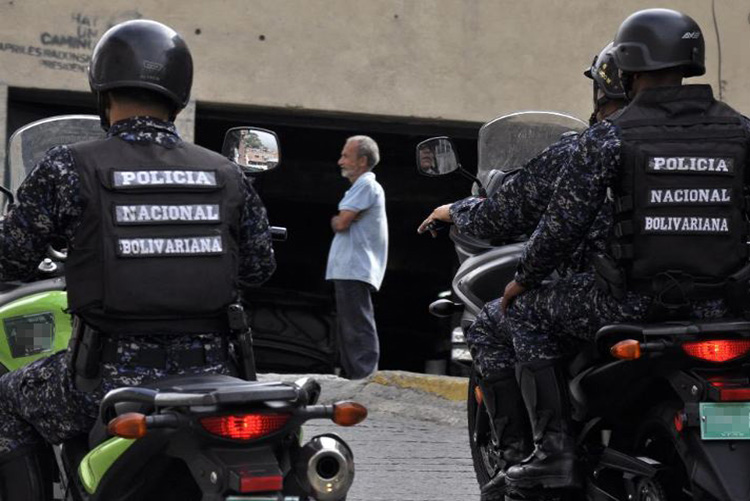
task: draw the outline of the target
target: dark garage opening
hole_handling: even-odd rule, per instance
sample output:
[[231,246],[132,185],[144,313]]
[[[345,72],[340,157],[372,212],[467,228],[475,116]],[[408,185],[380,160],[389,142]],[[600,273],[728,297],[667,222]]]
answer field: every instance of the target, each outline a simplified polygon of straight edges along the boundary
[[229,110],[199,104],[196,117],[196,143],[214,150],[220,149],[225,131],[234,126],[251,125],[274,130],[279,136],[281,147],[281,166],[275,170],[259,176],[255,185],[268,210],[271,224],[288,228],[288,241],[274,244],[279,268],[258,294],[271,290],[294,301],[308,302],[329,317],[333,306],[331,286],[324,279],[327,255],[333,234],[328,221],[337,211],[338,201],[350,185],[339,173],[337,161],[346,138],[356,134],[370,135],[378,142],[381,152],[381,161],[374,171],[385,191],[389,228],[389,256],[387,272],[380,292],[373,296],[381,345],[381,368],[423,371],[426,360],[448,357],[449,327],[428,314],[427,308],[440,292],[449,288],[456,261],[453,246],[445,234],[436,239],[415,233],[417,226],[435,206],[467,196],[471,183],[456,174],[441,178],[427,178],[417,174],[415,166],[415,147],[422,140],[435,135],[449,135],[454,138],[463,164],[470,170],[475,170],[477,124],[409,123],[366,117],[307,116],[303,114],[252,110]]

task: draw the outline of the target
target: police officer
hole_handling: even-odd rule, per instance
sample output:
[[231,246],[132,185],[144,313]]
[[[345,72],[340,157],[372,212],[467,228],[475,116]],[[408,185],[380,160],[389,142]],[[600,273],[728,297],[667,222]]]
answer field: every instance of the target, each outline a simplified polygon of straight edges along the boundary
[[235,301],[239,284],[259,284],[271,276],[275,266],[265,208],[237,166],[218,154],[180,140],[172,121],[189,100],[193,71],[191,54],[181,36],[169,27],[153,21],[140,20],[121,23],[105,33],[94,49],[89,74],[91,89],[97,95],[102,123],[109,133],[106,139],[51,149],[18,189],[17,202],[7,215],[0,230],[0,280],[28,279],[45,255],[48,244],[61,239],[67,243],[66,275],[70,310],[74,316],[74,337],[71,347],[0,378],[0,499],[35,501],[49,495],[44,443],[58,443],[89,431],[96,418],[101,397],[113,388],[143,384],[171,375],[231,372],[227,346],[227,306]]
[[[624,110],[586,131],[523,255],[514,281],[509,284],[503,298],[506,324],[513,337],[519,383],[534,430],[536,450],[530,457],[507,470],[507,482],[515,489],[574,487],[579,484],[564,368],[565,340],[577,337],[590,340],[600,326],[608,323],[673,318],[714,318],[726,315],[737,297],[735,291],[746,289],[747,243],[744,202],[744,174],[748,160],[750,123],[730,107],[715,100],[709,85],[682,85],[682,79],[705,73],[703,33],[693,19],[679,12],[664,9],[648,9],[629,16],[618,30],[611,53],[620,69],[624,87],[632,101]],[[584,238],[598,214],[609,205],[612,209],[607,255],[596,263],[596,273],[580,273],[552,284],[540,283]]]
[[[518,170],[494,193],[487,199],[471,197],[438,208],[423,222],[418,231],[427,231],[427,225],[434,219],[453,222],[461,233],[484,239],[508,239],[532,233],[546,210],[559,178],[575,152],[579,138],[578,134],[568,133]],[[505,486],[505,468],[518,463],[531,452],[530,428],[520,391],[515,378],[515,358],[511,337],[505,327],[499,299],[486,304],[471,327],[466,333],[474,364],[480,375],[477,381],[482,391],[485,404],[490,414],[494,434],[500,445],[502,461],[498,474],[483,487],[481,493],[482,501],[504,500]],[[618,68],[610,52],[613,43],[608,43],[583,74],[593,81],[593,103],[592,124],[601,121],[626,105],[626,98],[618,73]],[[561,276],[591,269],[593,255],[604,251],[611,218],[611,211],[602,210],[583,241],[557,268]]]

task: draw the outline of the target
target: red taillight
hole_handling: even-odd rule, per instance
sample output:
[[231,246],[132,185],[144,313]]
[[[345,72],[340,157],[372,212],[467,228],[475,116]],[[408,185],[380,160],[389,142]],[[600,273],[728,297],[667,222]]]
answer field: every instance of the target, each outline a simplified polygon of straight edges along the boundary
[[686,343],[682,345],[683,350],[690,356],[712,362],[726,362],[743,356],[750,352],[750,340],[710,340]]
[[226,438],[238,440],[250,440],[257,439],[275,432],[284,427],[290,418],[290,414],[248,414],[244,415],[229,415],[208,417],[200,420],[203,427],[210,433]]

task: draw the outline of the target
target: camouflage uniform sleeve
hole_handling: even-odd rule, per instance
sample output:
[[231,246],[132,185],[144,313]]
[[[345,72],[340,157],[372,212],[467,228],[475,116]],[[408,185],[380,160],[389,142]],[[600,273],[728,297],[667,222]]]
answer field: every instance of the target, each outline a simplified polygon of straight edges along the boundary
[[591,128],[583,134],[569,158],[569,163],[564,166],[548,207],[526,246],[522,255],[515,278],[517,282],[527,288],[535,287],[571,255],[581,243],[588,232],[600,209],[619,163],[620,142],[615,127],[608,121]]
[[64,146],[52,148],[35,167],[17,190],[15,203],[8,212],[0,229],[0,280],[23,280],[28,278],[36,269],[45,256],[48,244],[59,241],[63,245],[72,239],[82,211],[79,179],[70,150]]
[[242,176],[243,181],[246,191],[245,205],[241,219],[240,238],[240,249],[239,280],[242,285],[259,285],[269,279],[275,270],[276,265],[266,209],[249,180]]
[[452,204],[450,211],[452,219],[459,231],[481,239],[496,238],[511,238],[530,233],[537,225],[549,202],[562,167],[567,161],[575,145],[577,135],[562,138],[529,161],[501,185],[491,197],[484,199],[471,197]]

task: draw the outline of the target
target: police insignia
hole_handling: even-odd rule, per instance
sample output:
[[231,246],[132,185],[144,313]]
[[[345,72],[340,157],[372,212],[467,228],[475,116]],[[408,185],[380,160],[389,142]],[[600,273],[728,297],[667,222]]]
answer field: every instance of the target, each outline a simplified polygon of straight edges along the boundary
[[156,238],[119,238],[117,253],[119,257],[159,257],[182,256],[217,255],[223,253],[223,244],[221,236],[200,236],[196,237]]
[[213,188],[217,187],[216,171],[184,170],[140,170],[124,171],[116,170],[112,172],[113,179],[113,186],[120,189],[137,188],[156,186],[159,187],[170,186],[208,188]]
[[118,225],[133,225],[163,223],[216,223],[221,222],[219,204],[198,205],[192,204],[186,205],[173,204],[169,205],[115,205],[115,220]]

